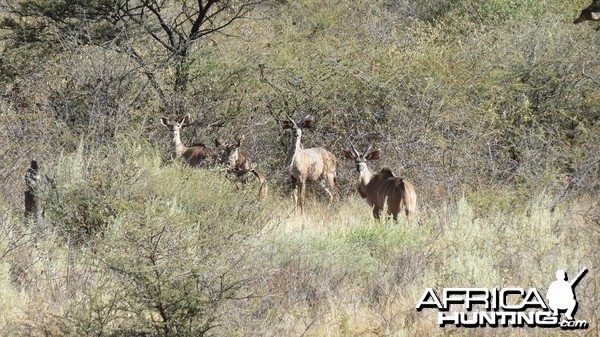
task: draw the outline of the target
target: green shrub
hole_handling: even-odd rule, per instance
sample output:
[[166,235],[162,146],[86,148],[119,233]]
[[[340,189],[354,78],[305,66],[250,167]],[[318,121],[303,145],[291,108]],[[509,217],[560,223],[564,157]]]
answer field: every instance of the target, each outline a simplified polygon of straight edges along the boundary
[[[178,161],[162,168],[155,157],[143,157],[134,144],[129,148],[116,151],[115,156],[123,155],[121,165],[105,165],[101,162],[95,162],[89,170],[83,170],[77,157],[61,168],[58,181],[65,183],[64,177],[70,177],[71,184],[60,185],[69,193],[58,191],[64,206],[53,210],[51,221],[56,219],[62,232],[76,236],[85,243],[90,242],[89,229],[95,230],[94,247],[83,261],[93,267],[88,271],[91,284],[79,290],[62,318],[57,321],[63,332],[72,335],[89,335],[101,331],[107,334],[178,335],[202,335],[220,324],[222,306],[235,299],[241,301],[252,292],[247,288],[250,274],[245,265],[251,247],[247,245],[268,222],[263,205],[258,199],[258,191],[253,189],[240,189],[217,170],[201,170],[190,168]],[[74,169],[71,174],[66,174],[66,169]],[[78,231],[83,231],[86,235],[78,236]],[[119,162],[112,157],[110,163]],[[86,188],[90,184],[98,184],[91,188]]]

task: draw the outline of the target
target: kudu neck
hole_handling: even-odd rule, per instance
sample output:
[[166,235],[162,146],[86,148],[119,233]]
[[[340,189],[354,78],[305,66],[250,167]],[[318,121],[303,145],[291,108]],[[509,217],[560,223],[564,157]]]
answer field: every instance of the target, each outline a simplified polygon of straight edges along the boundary
[[365,162],[364,167],[364,169],[359,172],[358,183],[358,190],[360,195],[364,198],[366,197],[367,193],[367,186],[370,182],[374,176],[374,174]]
[[301,140],[301,136],[295,137],[297,136],[293,135],[292,143],[287,156],[286,163],[287,165],[291,165],[294,160],[294,158],[302,149]]
[[173,135],[173,143],[175,146],[175,151],[177,156],[181,156],[183,153],[187,148],[181,141],[179,132],[177,132],[177,133]]
[[240,157],[239,152],[239,148],[236,147],[231,153],[228,157],[229,164],[231,167],[235,167],[238,163],[238,161]]
[[360,177],[359,175],[360,182],[366,185],[370,182],[374,175],[373,171],[371,169],[368,165],[365,164],[365,169],[360,172]]

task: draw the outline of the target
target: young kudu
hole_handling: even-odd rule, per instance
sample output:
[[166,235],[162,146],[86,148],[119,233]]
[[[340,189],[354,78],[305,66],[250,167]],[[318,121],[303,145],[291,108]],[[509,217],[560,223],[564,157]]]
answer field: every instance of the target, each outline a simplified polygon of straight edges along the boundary
[[[291,129],[293,138],[292,143],[287,155],[286,162],[292,181],[294,203],[300,207],[302,213],[304,206],[306,180],[316,181],[328,195],[330,204],[333,200],[333,194],[335,188],[336,161],[333,154],[321,147],[315,148],[303,149],[301,142],[301,137],[304,129],[308,129],[312,127],[314,121],[308,116],[297,123],[289,117],[287,120],[280,120],[283,129]],[[298,200],[298,187],[300,190],[300,196]]]
[[268,192],[267,180],[265,176],[261,174],[252,167],[252,159],[245,153],[240,150],[244,135],[236,139],[236,143],[227,145],[222,145],[217,139],[215,142],[216,146],[223,149],[219,159],[221,163],[224,163],[226,169],[238,177],[244,177],[247,173],[251,173],[256,178],[260,185],[259,196],[265,196]]
[[181,129],[190,124],[190,116],[188,113],[180,122],[174,121],[170,121],[165,117],[160,118],[161,124],[167,127],[172,133],[172,141],[175,146],[175,153],[176,157],[183,157],[190,166],[197,167],[202,166],[207,167],[215,164],[216,159],[216,155],[215,151],[202,145],[185,146],[181,141],[180,135],[181,133]]
[[392,215],[395,221],[397,220],[398,214],[403,211],[406,215],[409,223],[416,208],[416,195],[415,190],[412,184],[402,178],[394,176],[390,168],[385,167],[379,172],[375,174],[367,165],[367,161],[376,160],[380,157],[380,150],[375,150],[371,151],[371,146],[361,155],[352,144],[351,151],[347,150],[343,150],[343,154],[346,158],[353,159],[355,162],[358,175],[358,184],[357,189],[362,198],[366,199],[367,203],[373,208],[373,215],[378,220],[386,202],[387,204],[387,213]]

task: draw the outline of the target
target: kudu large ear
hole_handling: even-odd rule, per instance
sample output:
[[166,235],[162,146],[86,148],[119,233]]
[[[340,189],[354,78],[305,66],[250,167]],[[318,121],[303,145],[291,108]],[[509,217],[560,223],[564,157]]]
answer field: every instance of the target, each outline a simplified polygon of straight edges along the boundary
[[284,129],[288,129],[293,127],[293,123],[291,121],[287,120],[279,120],[280,124],[283,128]]
[[366,155],[365,159],[370,160],[378,160],[380,157],[381,151],[377,149],[370,152],[370,153]]
[[161,124],[165,126],[168,126],[168,118],[164,117],[161,117],[160,120]]
[[188,125],[190,122],[190,116],[188,113],[182,120],[180,124],[183,125],[181,126]]
[[314,121],[308,116],[301,122],[300,126],[301,128],[306,129],[312,128]]

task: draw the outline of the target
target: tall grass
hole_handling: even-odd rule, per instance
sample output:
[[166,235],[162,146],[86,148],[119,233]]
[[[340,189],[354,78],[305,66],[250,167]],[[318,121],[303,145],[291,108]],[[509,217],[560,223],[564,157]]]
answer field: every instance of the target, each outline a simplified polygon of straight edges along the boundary
[[465,197],[452,204],[422,204],[414,222],[373,219],[366,203],[354,195],[328,207],[318,195],[309,200],[305,214],[293,209],[285,190],[272,188],[273,194],[260,200],[257,185],[243,186],[227,179],[222,171],[191,169],[177,162],[162,163],[159,156],[133,143],[87,159],[77,153],[66,157],[50,174],[57,184],[49,194],[44,224],[25,223],[16,209],[3,214],[0,230],[0,335],[139,335],[150,336],[191,335],[301,335],[328,336],[379,335],[409,336],[424,335],[557,335],[563,332],[543,329],[490,329],[438,328],[433,310],[415,311],[416,302],[425,288],[464,287],[535,287],[544,295],[557,269],[565,269],[572,276],[586,265],[591,271],[576,288],[580,307],[576,317],[592,323],[587,333],[596,333],[600,298],[597,294],[598,228],[593,223],[597,201],[589,200],[553,208],[550,196],[539,195],[516,207],[482,207],[480,202]]
[[[320,226],[321,213],[328,213],[324,206],[316,206],[315,214],[290,219],[287,224],[295,224],[294,231],[284,225],[269,237],[261,265],[271,265],[275,271],[265,286],[278,297],[268,307],[281,309],[271,313],[277,323],[268,330],[272,336],[291,332],[318,336],[377,335],[412,336],[417,335],[523,335],[546,336],[565,332],[530,329],[475,330],[437,327],[435,313],[426,311],[416,312],[415,307],[418,299],[426,288],[463,287],[503,288],[508,287],[537,288],[544,296],[558,269],[565,269],[572,277],[584,266],[596,271],[598,231],[587,218],[580,216],[590,209],[590,204],[571,205],[551,212],[548,197],[541,195],[516,210],[478,212],[463,198],[456,204],[432,208],[419,224],[379,222],[370,219],[368,210],[360,202],[351,199],[337,209],[327,226]],[[597,279],[590,275],[578,285],[577,292],[580,305],[577,317],[593,324],[586,333],[594,333],[598,316],[594,309],[600,299],[592,289],[597,288]]]

